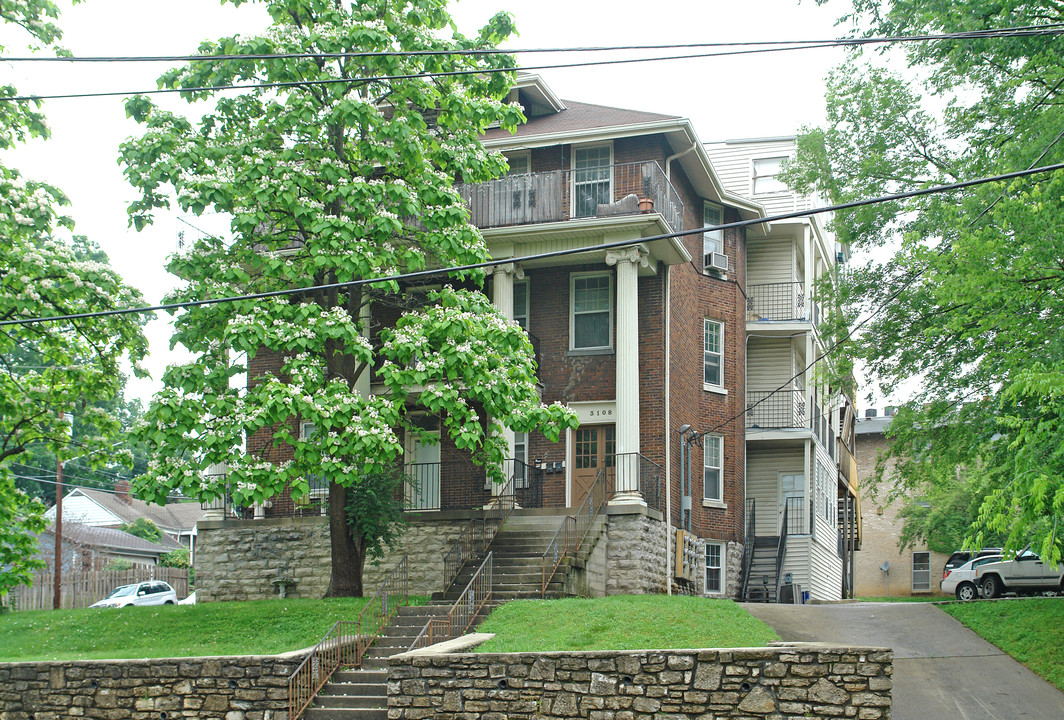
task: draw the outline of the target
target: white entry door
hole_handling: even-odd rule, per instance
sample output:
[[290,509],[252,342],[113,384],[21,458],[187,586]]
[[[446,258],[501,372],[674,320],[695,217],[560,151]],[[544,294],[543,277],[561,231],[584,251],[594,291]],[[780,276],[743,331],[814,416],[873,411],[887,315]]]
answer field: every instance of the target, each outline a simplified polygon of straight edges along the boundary
[[807,527],[805,493],[805,482],[803,474],[786,474],[780,473],[779,478],[780,495],[779,510],[779,524],[783,521],[784,509],[789,508],[787,515],[788,535],[808,533]]
[[406,469],[409,480],[406,489],[407,508],[414,510],[440,510],[440,437],[439,420],[435,416],[419,415],[414,418],[415,424],[432,437],[424,439],[411,433],[407,440],[407,462]]

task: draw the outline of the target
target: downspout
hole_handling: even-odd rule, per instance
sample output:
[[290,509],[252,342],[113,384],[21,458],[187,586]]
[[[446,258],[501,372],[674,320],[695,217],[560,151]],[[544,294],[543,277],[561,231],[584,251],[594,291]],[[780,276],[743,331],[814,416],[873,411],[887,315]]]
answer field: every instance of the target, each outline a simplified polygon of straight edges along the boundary
[[665,161],[665,171],[666,179],[671,182],[671,165],[672,161],[686,155],[693,151],[698,147],[698,143],[696,141],[688,148],[672,155],[667,157]]
[[665,387],[664,399],[665,407],[665,448],[666,486],[665,541],[664,545],[665,559],[665,582],[668,595],[672,595],[671,581],[672,563],[672,555],[670,551],[671,520],[671,441],[671,327],[670,318],[671,296],[671,266],[667,266],[665,273]]

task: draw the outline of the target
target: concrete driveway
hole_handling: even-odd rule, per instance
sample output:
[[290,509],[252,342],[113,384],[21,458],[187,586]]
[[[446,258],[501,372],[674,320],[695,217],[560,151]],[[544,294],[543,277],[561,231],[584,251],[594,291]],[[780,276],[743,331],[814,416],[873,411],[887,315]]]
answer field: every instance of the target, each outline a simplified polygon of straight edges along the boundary
[[893,684],[893,720],[1012,720],[1016,719],[1061,720],[1064,716],[1064,694],[930,603],[856,603],[852,604],[804,605],[745,604],[744,608],[773,627],[783,640],[850,644],[893,648],[895,654]]

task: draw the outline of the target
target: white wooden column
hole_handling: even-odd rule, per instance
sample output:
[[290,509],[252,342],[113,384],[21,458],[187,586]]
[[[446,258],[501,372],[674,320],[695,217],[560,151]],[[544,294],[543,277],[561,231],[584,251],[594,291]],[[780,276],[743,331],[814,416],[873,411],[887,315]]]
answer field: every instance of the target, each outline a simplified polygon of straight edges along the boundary
[[[607,251],[605,264],[617,266],[617,295],[616,400],[617,416],[615,429],[616,435],[616,451],[619,455],[640,452],[639,362],[638,343],[639,334],[638,313],[638,267],[649,265],[646,251],[637,247]],[[613,502],[643,502],[638,487],[638,463],[633,459],[617,463],[616,496]]]
[[[493,304],[507,320],[514,320],[513,292],[515,275],[520,280],[525,275],[514,263],[495,266],[493,273]],[[515,454],[515,434],[511,429],[504,427],[503,433],[507,446],[507,459],[513,458]],[[491,495],[496,496],[502,490],[502,486],[496,483],[491,483]]]

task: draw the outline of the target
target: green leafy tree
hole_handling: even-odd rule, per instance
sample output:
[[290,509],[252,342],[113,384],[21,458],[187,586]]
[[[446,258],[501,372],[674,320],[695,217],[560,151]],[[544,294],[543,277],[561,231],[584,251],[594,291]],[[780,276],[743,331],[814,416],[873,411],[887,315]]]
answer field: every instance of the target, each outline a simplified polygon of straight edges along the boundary
[[161,566],[184,569],[191,569],[191,555],[188,548],[180,548],[160,556],[158,564]]
[[[189,64],[161,76],[164,88],[193,88],[281,82],[285,86],[214,94],[212,108],[196,122],[159,108],[142,96],[128,101],[126,110],[147,128],[121,150],[126,176],[142,195],[130,208],[131,222],[140,228],[173,199],[184,211],[230,213],[232,239],[202,238],[170,261],[170,270],[187,282],[171,300],[198,299],[387,277],[391,274],[484,261],[487,249],[453,183],[486,181],[506,169],[501,154],[484,152],[477,138],[492,123],[511,129],[523,118],[519,107],[504,102],[513,74],[485,71],[513,65],[513,58],[501,54],[453,55],[445,51],[492,49],[512,32],[511,16],[501,12],[474,38],[463,37],[454,28],[443,0],[372,0],[350,4],[331,0],[265,0],[273,25],[262,35],[225,38],[200,45],[200,54],[309,54],[313,56],[281,59],[246,58]],[[498,481],[506,447],[500,430],[540,431],[552,439],[576,421],[571,412],[537,399],[532,348],[517,324],[505,321],[477,289],[484,280],[481,272],[454,274],[444,286],[424,292],[392,281],[190,309],[177,316],[175,338],[195,359],[166,371],[163,390],[153,399],[141,437],[160,449],[136,491],[147,500],[160,500],[173,489],[209,501],[230,489],[237,504],[259,503],[289,488],[296,499],[307,494],[309,476],[327,477],[332,566],[329,595],[361,595],[365,556],[389,533],[387,495],[376,481],[402,460],[402,432],[420,432],[408,414],[415,407],[440,415],[442,427],[459,448],[470,452]],[[231,387],[230,380],[266,352],[283,359],[280,369],[249,376],[246,388]],[[209,465],[226,462],[227,481],[204,477]],[[385,310],[399,317],[390,327],[370,327]],[[266,439],[262,451],[245,452],[244,438]],[[316,428],[313,438],[300,438],[295,418]],[[370,369],[386,390],[368,393]],[[359,508],[352,533],[345,508]],[[437,50],[445,54],[367,54]],[[205,98],[207,91],[188,92],[189,102]]]
[[162,532],[154,522],[147,518],[142,517],[136,519],[133,523],[122,525],[120,529],[127,533],[152,542],[157,542],[162,536]]
[[[140,319],[130,316],[0,326],[0,595],[17,584],[30,581],[32,570],[39,565],[30,559],[36,547],[35,533],[43,529],[43,506],[18,487],[10,469],[14,463],[26,460],[30,452],[42,451],[63,457],[86,454],[112,445],[120,427],[118,419],[99,405],[119,395],[123,383],[119,368],[123,358],[138,362],[146,352]],[[0,162],[0,316],[0,322],[10,323],[19,319],[117,309],[140,304],[140,298],[106,265],[106,259],[91,242],[70,234],[74,223],[61,213],[67,198],[53,186],[25,178],[19,171]],[[20,94],[11,85],[0,87],[0,151],[33,137],[47,137],[47,127],[35,102],[6,100]],[[24,29],[31,44],[52,49],[61,36],[53,21],[59,13],[49,0],[20,0],[1,4],[0,18]],[[59,419],[59,411],[73,411],[95,431],[85,445],[73,446],[68,441],[69,418]]]
[[[868,264],[846,270],[838,294],[849,320],[871,318],[854,348],[886,395],[905,383],[919,386],[907,408],[891,423],[892,455],[898,459],[894,480],[909,496],[947,493],[959,467],[975,491],[980,507],[965,535],[969,545],[983,545],[1003,536],[1013,550],[1031,541],[1044,558],[1058,563],[1062,546],[1060,524],[1064,510],[1064,460],[1050,436],[1064,378],[1064,337],[1060,332],[1064,283],[1064,177],[1060,172],[907,201],[868,206],[837,214],[833,225],[840,241],[871,252]],[[903,53],[909,69],[904,75],[884,69],[884,58],[855,53],[828,79],[826,127],[804,130],[787,177],[794,186],[842,202],[1064,161],[1064,65],[1056,36],[909,43],[889,52],[892,65]],[[857,1],[844,20],[866,35],[921,35],[1062,22],[1061,6],[1044,0],[1021,4],[982,0],[940,3],[927,0]]]

